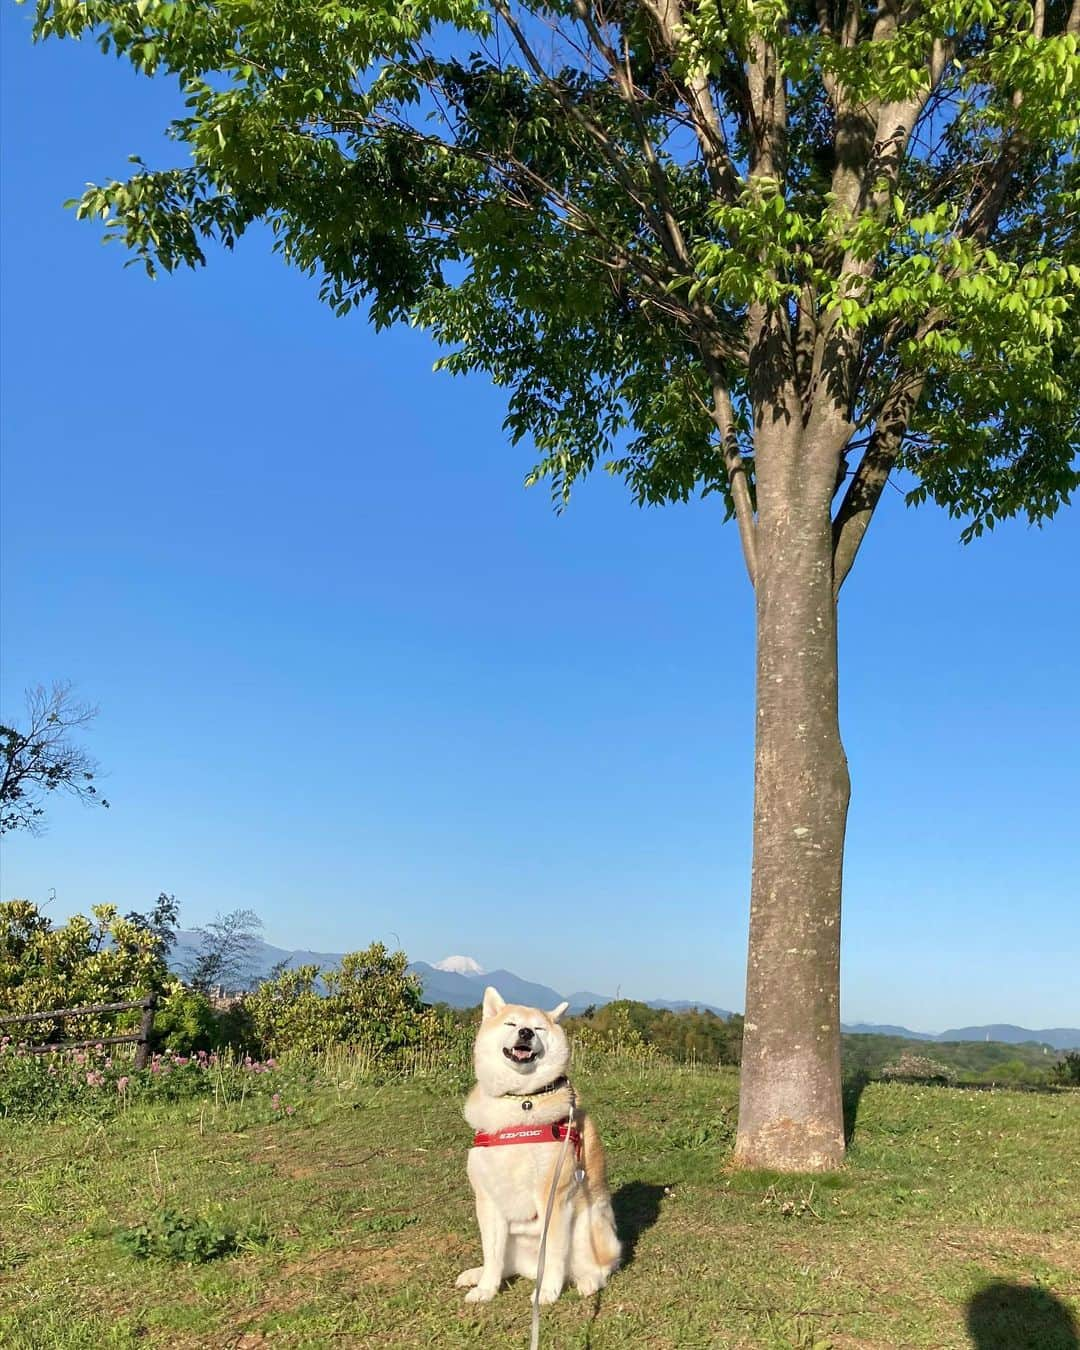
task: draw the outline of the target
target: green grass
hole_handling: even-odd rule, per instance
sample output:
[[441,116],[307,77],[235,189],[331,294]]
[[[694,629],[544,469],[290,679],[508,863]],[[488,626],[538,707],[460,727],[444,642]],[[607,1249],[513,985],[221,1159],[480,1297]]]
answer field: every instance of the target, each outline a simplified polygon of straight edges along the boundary
[[[423,1077],[377,1087],[338,1066],[337,1079],[295,1098],[296,1114],[270,1122],[260,1102],[217,1107],[198,1102],[139,1108],[104,1123],[39,1125],[0,1121],[0,1345],[21,1350],[148,1346],[274,1346],[511,1347],[528,1343],[529,1286],[519,1281],[486,1307],[467,1306],[452,1280],[480,1256],[464,1163],[470,1135],[460,1115],[461,1086]],[[1077,1350],[1062,1318],[1080,1316],[1080,1096],[870,1085],[860,1096],[850,1161],[838,1175],[817,1178],[735,1173],[728,1167],[738,1081],[734,1071],[688,1071],[600,1059],[574,1074],[605,1135],[628,1263],[601,1295],[583,1302],[572,1290],[543,1315],[545,1347],[729,1347],[876,1348],[977,1346],[977,1350]],[[117,1235],[160,1222],[163,1212],[237,1233],[238,1253],[198,1265],[137,1258]],[[966,1325],[972,1299],[977,1339]]]

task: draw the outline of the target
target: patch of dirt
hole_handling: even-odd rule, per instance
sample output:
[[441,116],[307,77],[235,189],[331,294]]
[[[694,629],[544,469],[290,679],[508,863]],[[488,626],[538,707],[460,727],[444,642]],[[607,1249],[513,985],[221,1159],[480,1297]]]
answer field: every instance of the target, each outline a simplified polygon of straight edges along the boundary
[[881,1341],[855,1337],[831,1332],[824,1338],[830,1346],[830,1350],[905,1350],[904,1344],[893,1341]]
[[[365,1282],[393,1288],[414,1277],[418,1270],[430,1263],[434,1253],[440,1258],[460,1246],[462,1262],[466,1260],[468,1249],[465,1242],[440,1241],[434,1248],[430,1233],[425,1233],[422,1228],[412,1228],[395,1235],[392,1242],[351,1241],[333,1249],[319,1251],[289,1263],[281,1270],[280,1285],[298,1294],[306,1282],[331,1276],[354,1276]],[[276,1298],[272,1304],[276,1309],[284,1305]]]
[[1024,1259],[1036,1258],[1069,1270],[1080,1270],[1080,1232],[1041,1233],[1022,1230],[997,1228],[988,1231],[977,1229],[957,1229],[947,1236],[938,1235],[937,1242],[961,1254],[993,1259],[1014,1258]]

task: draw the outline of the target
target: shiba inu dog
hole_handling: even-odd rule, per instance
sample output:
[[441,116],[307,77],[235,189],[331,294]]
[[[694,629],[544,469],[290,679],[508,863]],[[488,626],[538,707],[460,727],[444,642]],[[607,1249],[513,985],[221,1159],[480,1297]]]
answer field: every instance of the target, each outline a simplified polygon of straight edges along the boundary
[[[554,1303],[569,1278],[584,1297],[602,1288],[620,1260],[603,1151],[594,1123],[576,1100],[568,1079],[569,1045],[559,1022],[568,1005],[564,1002],[550,1012],[506,1003],[495,988],[488,987],[484,996],[482,1021],[473,1050],[477,1082],[466,1103],[464,1117],[476,1132],[466,1171],[474,1191],[484,1265],[461,1272],[456,1286],[468,1288],[467,1302],[491,1301],[505,1278],[516,1274],[536,1281],[541,1233],[553,1180],[557,1186],[548,1231],[539,1303]],[[571,1136],[556,1180],[555,1173],[567,1131]]]

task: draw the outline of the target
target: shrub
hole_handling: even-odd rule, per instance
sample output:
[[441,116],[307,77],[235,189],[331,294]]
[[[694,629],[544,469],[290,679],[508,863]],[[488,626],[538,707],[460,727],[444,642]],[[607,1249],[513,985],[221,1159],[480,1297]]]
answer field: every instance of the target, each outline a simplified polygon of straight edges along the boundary
[[[168,987],[172,982],[162,958],[158,938],[139,923],[120,917],[115,905],[92,906],[90,916],[74,915],[63,927],[56,927],[28,900],[0,902],[0,1016],[45,1012],[53,1009],[131,1001]],[[138,1011],[115,1015],[93,1015],[57,1023],[33,1023],[33,1039],[38,1043],[60,1038],[89,1039],[138,1025]]]
[[594,1007],[567,1022],[575,1042],[590,1048],[617,1050],[623,1053],[636,1054],[644,1047],[650,1052],[678,1062],[699,1062],[709,1064],[738,1064],[741,1058],[743,1018],[736,1013],[725,1019],[707,1010],[685,1009],[678,1012],[666,1009],[655,1009],[634,1000],[615,1000],[598,1009]]
[[1069,1051],[1054,1067],[1052,1077],[1055,1083],[1067,1086],[1080,1086],[1080,1051]]
[[223,1043],[219,1018],[209,1000],[204,994],[175,985],[169,990],[155,1014],[153,1032],[153,1043],[156,1049],[167,1049],[184,1056],[200,1050],[209,1051],[217,1048]]
[[957,1075],[951,1067],[929,1057],[906,1052],[900,1055],[899,1059],[882,1067],[880,1077],[886,1081],[901,1081],[952,1085],[956,1083]]
[[336,971],[309,965],[286,971],[266,981],[243,1002],[260,1052],[279,1054],[288,1051],[321,1052],[335,1045],[357,1045],[390,1059],[399,1051],[421,1047],[437,1037],[442,1024],[438,1012],[423,1005],[420,981],[406,972],[407,959],[403,951],[392,952],[378,942],[365,950],[347,954]]

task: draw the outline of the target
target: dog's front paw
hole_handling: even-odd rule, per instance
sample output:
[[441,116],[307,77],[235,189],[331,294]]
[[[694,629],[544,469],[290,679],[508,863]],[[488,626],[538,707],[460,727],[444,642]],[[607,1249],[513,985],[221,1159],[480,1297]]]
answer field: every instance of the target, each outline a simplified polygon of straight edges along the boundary
[[456,1287],[461,1288],[470,1288],[479,1284],[482,1276],[483,1271],[482,1267],[468,1269],[462,1272],[457,1278],[455,1282]]
[[561,1292],[561,1287],[552,1285],[543,1285],[540,1290],[538,1298],[539,1305],[550,1305],[557,1301]]
[[581,1297],[585,1298],[594,1294],[604,1287],[606,1283],[606,1276],[601,1270],[595,1273],[587,1275],[576,1281],[576,1288]]
[[471,1288],[465,1297],[465,1301],[471,1303],[485,1303],[493,1300],[498,1291],[496,1287],[488,1286],[481,1284],[477,1284],[476,1287]]

